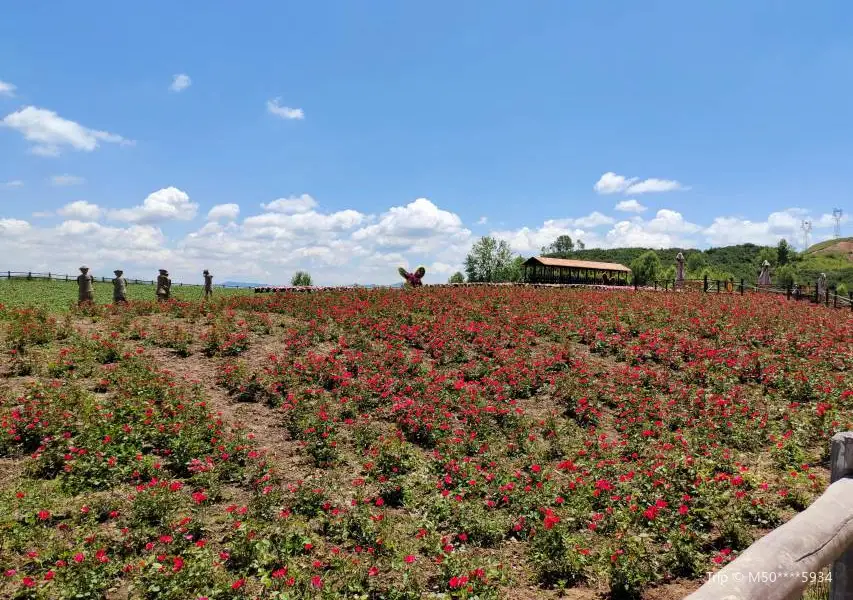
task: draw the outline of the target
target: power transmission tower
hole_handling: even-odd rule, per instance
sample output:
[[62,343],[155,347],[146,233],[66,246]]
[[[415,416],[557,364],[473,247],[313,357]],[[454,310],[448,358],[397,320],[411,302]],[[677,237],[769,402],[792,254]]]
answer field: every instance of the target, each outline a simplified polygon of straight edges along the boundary
[[809,248],[809,236],[812,229],[812,222],[807,220],[803,220],[801,226],[803,231],[804,237],[804,243],[803,252]]
[[834,208],[832,214],[835,221],[834,232],[834,238],[841,238],[841,221],[843,214],[843,210],[839,208]]

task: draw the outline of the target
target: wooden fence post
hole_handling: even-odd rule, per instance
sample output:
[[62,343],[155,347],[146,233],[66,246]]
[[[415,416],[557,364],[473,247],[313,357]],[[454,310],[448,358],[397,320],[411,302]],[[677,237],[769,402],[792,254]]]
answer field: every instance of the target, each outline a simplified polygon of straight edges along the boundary
[[716,280],[716,290],[719,295],[720,292],[720,279]]
[[51,279],[51,274],[52,273],[48,272],[48,276],[47,278],[49,282]]
[[743,295],[744,295],[745,287],[745,283],[744,279],[741,279],[740,284],[740,294]]
[[703,282],[703,291],[706,292],[708,291],[708,278],[707,273],[704,277]]
[[825,292],[825,304],[828,308],[829,304],[830,293],[828,285]]
[[833,307],[836,308],[838,307],[838,298],[837,289],[836,289],[834,290],[833,291]]
[[850,302],[850,306],[852,312],[853,310],[853,292],[848,292],[848,298]]
[[787,300],[790,300],[791,298],[791,294],[792,290],[791,289],[791,285],[787,285],[786,288],[786,296]]
[[[831,456],[830,460],[831,470],[831,484],[841,479],[853,474],[853,432],[841,432],[834,435],[831,440]],[[853,548],[849,548],[832,564],[832,578],[829,597],[830,600],[853,600]]]

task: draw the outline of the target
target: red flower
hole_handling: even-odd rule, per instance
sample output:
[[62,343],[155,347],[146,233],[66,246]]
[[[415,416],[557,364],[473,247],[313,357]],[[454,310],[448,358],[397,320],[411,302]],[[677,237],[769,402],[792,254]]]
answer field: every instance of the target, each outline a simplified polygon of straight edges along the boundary
[[35,581],[30,577],[24,577],[22,580],[22,584],[26,587],[31,587],[35,586]]
[[370,576],[374,576],[378,575],[379,571],[379,570],[376,566],[369,568],[368,575]]
[[51,570],[49,570],[45,575],[45,577],[44,577],[46,581],[49,581],[55,578],[55,573]]
[[232,584],[231,589],[236,590],[242,588],[245,584],[245,579],[238,579]]
[[407,564],[411,564],[415,562],[416,559],[414,555],[407,555],[404,560]]
[[179,557],[174,557],[173,562],[173,572],[177,572],[181,570],[184,566],[184,562],[183,558]]
[[279,579],[285,577],[287,573],[287,568],[281,568],[274,570],[272,573],[272,577],[275,579]]
[[51,518],[51,514],[49,511],[45,510],[40,510],[37,515],[39,519],[40,520],[45,521]]
[[311,583],[312,587],[319,589],[323,587],[323,582],[321,577],[319,576],[313,576],[311,579]]

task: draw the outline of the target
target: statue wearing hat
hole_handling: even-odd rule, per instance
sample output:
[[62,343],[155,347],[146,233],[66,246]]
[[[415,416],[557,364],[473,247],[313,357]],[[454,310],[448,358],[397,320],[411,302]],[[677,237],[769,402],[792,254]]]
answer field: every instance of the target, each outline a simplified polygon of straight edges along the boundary
[[77,277],[78,289],[78,303],[81,304],[94,302],[94,296],[93,285],[94,281],[93,277],[89,272],[89,268],[84,265],[79,268],[81,274]]
[[407,286],[416,287],[422,286],[422,279],[426,272],[425,268],[422,266],[412,273],[407,272],[403,267],[398,268],[398,272],[400,275],[406,282]]
[[204,280],[204,298],[206,299],[212,295],[212,283],[213,277],[206,268],[203,272]]
[[158,301],[166,301],[170,299],[171,280],[168,276],[168,271],[165,269],[160,269],[157,281],[156,293]]
[[112,281],[113,287],[113,300],[114,304],[125,303],[127,302],[126,294],[127,288],[127,281],[123,276],[123,270],[118,269],[114,271],[115,277]]
[[768,260],[764,260],[762,264],[761,270],[759,274],[758,281],[759,285],[767,286],[771,285],[770,264]]

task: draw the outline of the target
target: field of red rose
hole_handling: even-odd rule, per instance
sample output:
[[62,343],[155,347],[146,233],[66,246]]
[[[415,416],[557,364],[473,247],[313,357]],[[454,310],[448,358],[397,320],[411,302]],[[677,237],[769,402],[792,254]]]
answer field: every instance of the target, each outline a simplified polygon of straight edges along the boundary
[[516,288],[419,289],[236,296],[204,301],[145,302],[81,307],[65,313],[0,305],[0,597],[141,599],[358,598],[555,598],[568,589],[574,598],[680,598],[757,538],[802,510],[827,487],[829,437],[853,427],[853,315],[849,312],[762,296]]

